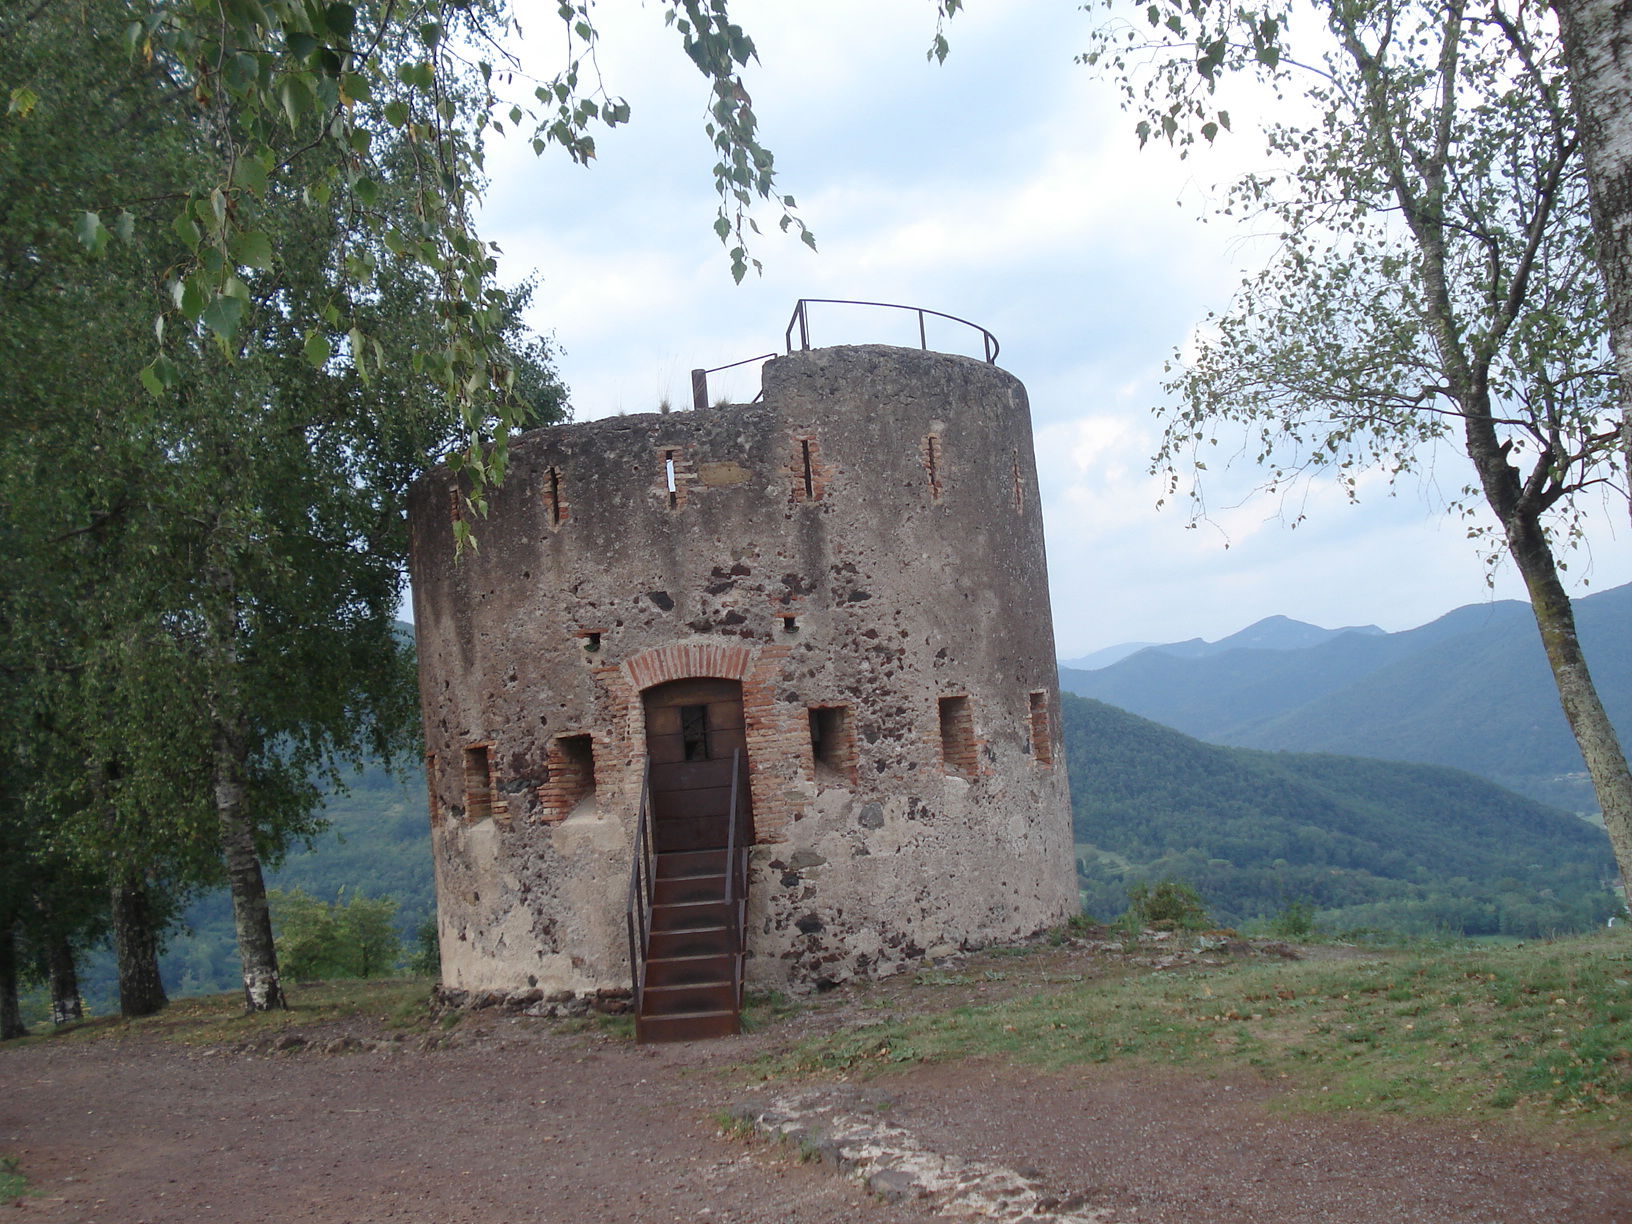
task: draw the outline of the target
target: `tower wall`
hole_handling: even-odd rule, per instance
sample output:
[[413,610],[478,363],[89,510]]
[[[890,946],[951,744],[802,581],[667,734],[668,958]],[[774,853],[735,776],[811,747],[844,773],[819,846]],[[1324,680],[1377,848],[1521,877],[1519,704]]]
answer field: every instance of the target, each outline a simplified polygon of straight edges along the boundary
[[413,492],[413,573],[445,983],[458,989],[595,991],[629,985],[624,910],[644,751],[643,690],[671,679],[709,675],[742,681],[754,819],[748,931],[749,981],[797,986],[892,971],[927,953],[1024,935],[1076,912],[1070,820],[1039,503],[1025,389],[1008,373],[974,360],[916,350],[863,346],[799,352],[768,362],[756,404],[608,419],[535,431],[512,444],[509,475],[475,529],[480,549],[454,560],[457,485],[447,472],[430,473]]

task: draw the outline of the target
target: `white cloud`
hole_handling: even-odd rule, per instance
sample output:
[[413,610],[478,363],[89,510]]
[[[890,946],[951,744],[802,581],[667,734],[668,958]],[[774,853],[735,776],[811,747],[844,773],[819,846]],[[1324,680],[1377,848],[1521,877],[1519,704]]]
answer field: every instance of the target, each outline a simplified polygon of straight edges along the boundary
[[[1069,656],[1118,641],[1222,636],[1273,612],[1330,625],[1372,621],[1397,630],[1487,596],[1481,560],[1442,506],[1466,478],[1450,458],[1390,499],[1370,478],[1357,508],[1329,480],[1309,483],[1291,510],[1250,496],[1251,470],[1209,473],[1213,521],[1190,530],[1182,503],[1157,511],[1162,481],[1148,472],[1163,363],[1267,248],[1237,228],[1196,222],[1215,184],[1257,156],[1249,90],[1236,100],[1237,134],[1181,163],[1165,149],[1138,150],[1111,88],[1071,61],[1086,44],[1087,16],[1054,0],[1013,0],[970,8],[948,27],[954,53],[943,67],[923,62],[934,24],[931,4],[844,0],[793,6],[782,0],[733,0],[733,13],[755,38],[763,64],[744,76],[783,182],[819,238],[819,254],[771,229],[755,247],[767,271],[735,287],[713,230],[712,156],[701,130],[706,92],[654,5],[599,5],[607,88],[630,98],[634,123],[599,138],[599,157],[585,170],[508,142],[492,151],[485,228],[503,247],[505,276],[542,275],[533,322],[564,345],[563,370],[582,418],[689,402],[689,371],[780,348],[789,310],[799,296],[891,300],[964,315],[998,333],[1004,365],[1027,383],[1036,428],[1060,649]],[[817,314],[816,343],[863,339],[916,344],[910,316]],[[1594,585],[1632,579],[1625,549],[1600,526]],[[557,55],[553,14],[541,10],[527,54],[549,72]],[[758,384],[753,368],[711,379],[713,394],[749,399]],[[1507,574],[1497,591],[1517,594]]]

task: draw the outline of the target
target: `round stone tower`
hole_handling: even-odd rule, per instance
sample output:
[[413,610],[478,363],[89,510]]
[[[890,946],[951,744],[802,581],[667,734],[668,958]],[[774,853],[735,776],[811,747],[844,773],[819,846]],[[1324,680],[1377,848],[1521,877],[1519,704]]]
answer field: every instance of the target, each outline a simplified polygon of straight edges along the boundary
[[467,991],[609,993],[628,989],[646,954],[625,910],[636,846],[687,848],[709,797],[740,777],[745,894],[738,963],[751,983],[799,987],[894,971],[925,956],[1030,934],[1076,912],[1071,828],[1040,510],[1026,392],[1012,375],[978,360],[912,349],[865,346],[800,351],[768,361],[755,403],[554,426],[519,437],[488,517],[473,524],[480,549],[455,559],[459,487],[446,470],[427,475],[413,491],[413,574],[445,987]]

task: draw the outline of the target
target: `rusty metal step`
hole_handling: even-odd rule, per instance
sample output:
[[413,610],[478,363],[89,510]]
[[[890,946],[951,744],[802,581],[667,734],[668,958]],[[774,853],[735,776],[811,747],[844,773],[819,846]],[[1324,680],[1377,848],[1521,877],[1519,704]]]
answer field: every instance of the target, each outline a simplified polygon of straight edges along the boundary
[[686,1041],[733,1035],[741,1031],[738,1013],[732,1009],[671,1015],[637,1017],[636,1026],[637,1041],[644,1042]]
[[655,876],[658,880],[697,875],[719,875],[725,873],[727,852],[724,848],[690,851],[676,851],[657,853],[655,861]]
[[653,905],[651,913],[651,932],[684,930],[715,926],[725,926],[729,923],[731,906],[722,897],[717,899],[679,902]]
[[654,906],[664,906],[687,903],[708,902],[719,902],[725,900],[726,878],[724,874],[700,875],[661,877],[654,880],[653,893]]
[[681,957],[735,954],[730,929],[722,925],[667,931],[653,930],[648,937],[647,963]]
[[647,988],[715,983],[731,980],[734,958],[728,950],[704,954],[650,959],[646,963],[645,983]]
[[735,986],[728,980],[669,986],[647,986],[644,992],[642,1013],[645,1017],[733,1009],[736,1003]]

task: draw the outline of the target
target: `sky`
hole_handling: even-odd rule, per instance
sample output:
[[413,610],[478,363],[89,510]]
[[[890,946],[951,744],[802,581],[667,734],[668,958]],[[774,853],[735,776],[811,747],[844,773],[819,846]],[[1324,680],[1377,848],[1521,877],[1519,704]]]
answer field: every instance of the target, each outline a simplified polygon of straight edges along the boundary
[[[952,54],[941,66],[925,60],[936,22],[931,0],[732,0],[731,13],[755,41],[761,63],[743,76],[781,185],[816,236],[816,252],[775,230],[776,212],[759,212],[764,234],[751,249],[765,269],[736,286],[714,230],[713,154],[703,130],[708,93],[655,4],[621,0],[596,6],[605,90],[631,103],[631,124],[597,136],[597,158],[586,168],[507,140],[490,149],[482,231],[500,245],[505,279],[538,278],[530,325],[555,340],[577,420],[690,404],[689,372],[777,350],[797,298],[862,299],[927,307],[980,323],[1000,340],[999,363],[1027,385],[1037,446],[1058,654],[1070,659],[1119,642],[1217,639],[1275,613],[1330,627],[1371,624],[1402,631],[1464,604],[1523,595],[1510,563],[1491,570],[1448,505],[1471,476],[1464,460],[1447,451],[1392,491],[1383,479],[1366,481],[1357,506],[1330,484],[1312,483],[1293,504],[1251,495],[1251,466],[1210,464],[1209,520],[1193,526],[1182,498],[1158,509],[1164,488],[1148,467],[1159,438],[1162,366],[1273,252],[1263,236],[1208,215],[1223,186],[1262,154],[1249,116],[1263,105],[1248,92],[1231,99],[1236,134],[1184,161],[1163,145],[1141,150],[1112,85],[1073,61],[1087,46],[1089,15],[1068,0],[975,0],[946,27]],[[1566,576],[1576,596],[1632,580],[1625,505],[1603,510]],[[830,308],[812,315],[812,343],[918,343],[910,314]],[[563,43],[551,6],[537,6],[519,51],[535,76],[553,75]],[[758,388],[757,366],[711,380],[711,396],[750,399]],[[929,335],[930,346],[979,355],[956,328]]]

